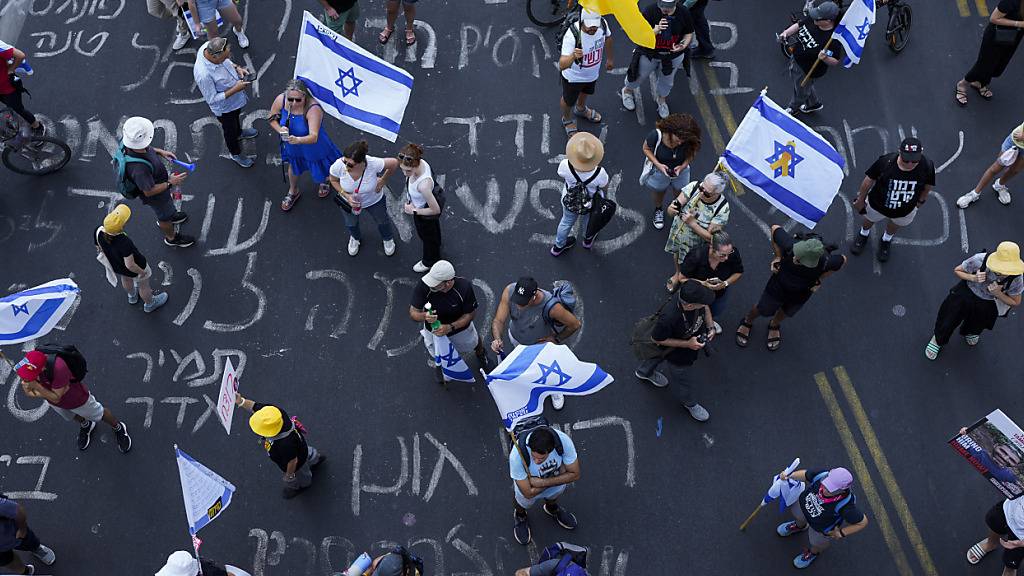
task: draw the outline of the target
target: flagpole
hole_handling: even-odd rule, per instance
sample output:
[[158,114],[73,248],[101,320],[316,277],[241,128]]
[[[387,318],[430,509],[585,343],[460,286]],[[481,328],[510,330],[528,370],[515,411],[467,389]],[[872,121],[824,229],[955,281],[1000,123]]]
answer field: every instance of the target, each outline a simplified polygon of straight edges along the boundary
[[744,531],[750,523],[759,513],[764,506],[763,502],[758,505],[740,526],[739,529],[740,531]]
[[0,358],[1,358],[11,367],[12,371],[15,367],[14,363],[5,355],[4,354],[2,350],[0,350]]
[[[804,77],[799,85],[802,87],[806,85],[811,75],[819,64],[822,62],[822,58],[816,58],[815,62],[813,63],[811,68]],[[830,37],[825,46],[821,51],[826,53],[830,45],[833,40],[833,37]]]

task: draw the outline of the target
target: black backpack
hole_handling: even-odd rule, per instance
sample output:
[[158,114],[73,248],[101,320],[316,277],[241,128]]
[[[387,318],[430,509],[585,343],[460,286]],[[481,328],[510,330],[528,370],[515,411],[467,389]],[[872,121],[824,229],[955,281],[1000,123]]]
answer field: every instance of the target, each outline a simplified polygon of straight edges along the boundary
[[521,455],[525,454],[528,455],[530,451],[526,442],[532,432],[544,428],[550,430],[554,436],[555,440],[555,451],[561,456],[564,452],[564,448],[562,444],[561,439],[557,433],[551,426],[549,421],[542,415],[537,415],[520,420],[513,428],[512,433],[514,439],[515,445],[519,450]]
[[562,199],[562,203],[565,208],[571,212],[577,214],[585,214],[590,212],[593,204],[587,193],[587,187],[600,175],[602,168],[598,166],[590,177],[585,180],[581,179],[578,173],[571,163],[567,163],[571,173],[576,180],[575,184],[566,187],[566,194]]
[[545,548],[541,553],[539,558],[539,562],[545,562],[551,560],[558,559],[559,561],[556,567],[556,576],[564,576],[562,575],[574,576],[582,574],[589,574],[586,570],[589,552],[589,548],[582,546],[566,542],[559,542]]
[[81,382],[84,378],[87,372],[87,364],[86,360],[79,350],[73,345],[69,345],[54,343],[47,343],[36,348],[36,350],[45,354],[47,358],[46,365],[43,372],[47,380],[51,382],[53,374],[56,358],[61,358],[67,365],[72,374],[72,382]]
[[640,319],[633,327],[630,342],[634,355],[641,360],[646,360],[663,357],[669,353],[673,348],[659,346],[652,338],[653,331],[663,313],[664,308],[677,296],[670,294],[653,314]]
[[422,559],[412,554],[404,547],[399,545],[392,548],[389,552],[401,556],[403,563],[403,576],[421,576],[425,575],[424,566]]
[[[438,184],[436,179],[432,175],[430,179],[434,182],[432,193],[439,207],[439,213],[436,215],[419,215],[420,218],[427,219],[440,219],[441,215],[443,215],[446,203],[446,196],[443,187]],[[406,188],[408,189],[408,178]]]

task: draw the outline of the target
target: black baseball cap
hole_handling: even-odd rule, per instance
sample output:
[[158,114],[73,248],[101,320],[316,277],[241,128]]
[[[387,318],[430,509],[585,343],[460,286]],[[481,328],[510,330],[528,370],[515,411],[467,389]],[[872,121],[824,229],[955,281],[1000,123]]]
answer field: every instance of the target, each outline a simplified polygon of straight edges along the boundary
[[900,158],[907,162],[919,162],[924,154],[922,154],[923,148],[920,140],[914,137],[908,137],[903,140],[900,145],[899,152]]
[[510,296],[510,300],[514,303],[521,306],[526,306],[532,300],[538,288],[538,284],[534,278],[525,276],[519,278]]
[[679,304],[696,304],[709,305],[715,301],[715,292],[695,280],[686,280],[680,286],[678,293]]

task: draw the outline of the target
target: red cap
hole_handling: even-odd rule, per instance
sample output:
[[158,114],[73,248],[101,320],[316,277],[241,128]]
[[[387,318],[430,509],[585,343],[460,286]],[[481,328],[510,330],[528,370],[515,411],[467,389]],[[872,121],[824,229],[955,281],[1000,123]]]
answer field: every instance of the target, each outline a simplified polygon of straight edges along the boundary
[[34,350],[27,353],[23,359],[16,366],[16,372],[21,379],[27,381],[36,381],[39,375],[46,363],[46,355],[38,350]]

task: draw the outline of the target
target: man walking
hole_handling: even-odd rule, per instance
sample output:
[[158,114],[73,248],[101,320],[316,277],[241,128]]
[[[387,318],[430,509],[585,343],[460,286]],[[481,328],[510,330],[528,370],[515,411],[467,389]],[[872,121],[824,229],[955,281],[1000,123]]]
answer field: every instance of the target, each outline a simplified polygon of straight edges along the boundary
[[[421,324],[421,333],[424,344],[431,359],[436,358],[439,351],[435,350],[435,336],[446,336],[461,354],[474,353],[484,370],[488,370],[488,362],[482,340],[473,322],[478,305],[477,299],[471,281],[462,277],[456,277],[454,267],[447,260],[438,260],[414,287],[409,312],[410,319]],[[435,366],[435,377],[438,383],[444,385],[444,375],[441,366]]]
[[230,61],[230,46],[226,38],[220,37],[204,43],[198,50],[194,67],[194,79],[196,84],[210,108],[222,126],[225,143],[231,155],[231,159],[244,168],[251,167],[254,162],[251,157],[242,155],[240,139],[253,139],[259,134],[255,128],[242,129],[240,118],[241,111],[248,101],[245,92],[252,82],[247,70]]
[[151,146],[154,134],[154,124],[144,117],[131,117],[126,120],[122,129],[125,164],[124,168],[125,186],[141,196],[142,202],[154,211],[166,245],[176,247],[189,247],[196,241],[193,237],[179,233],[175,226],[186,222],[189,216],[184,212],[177,210],[173,201],[171,190],[182,182],[188,174],[182,172],[170,174],[161,159],[173,160],[177,158],[172,152]]
[[920,206],[924,204],[935,182],[935,165],[923,155],[923,148],[918,138],[908,137],[902,141],[898,153],[883,154],[867,170],[853,206],[864,218],[860,231],[850,249],[851,254],[859,255],[867,244],[872,226],[882,220],[887,220],[886,228],[879,244],[876,256],[880,263],[889,260],[892,238],[899,229],[912,223]]
[[860,510],[851,489],[853,478],[846,468],[835,468],[830,470],[798,470],[789,475],[783,471],[779,476],[783,481],[790,479],[807,483],[797,502],[788,507],[795,520],[781,523],[776,529],[779,536],[786,537],[808,530],[809,547],[794,558],[793,563],[797,569],[807,568],[832,542],[844,539],[864,529],[868,524],[867,516]]
[[[843,53],[841,45],[833,42],[827,52],[824,48],[830,39],[839,17],[839,5],[829,0],[809,9],[807,17],[791,26],[779,34],[779,41],[788,46],[792,45],[792,59],[789,66],[789,71],[794,83],[794,94],[786,110],[791,114],[798,112],[808,113],[821,110],[823,105],[818,98],[814,85],[815,81],[827,72],[828,67],[838,65],[842,59]],[[813,67],[814,71],[804,84],[804,79]],[[822,61],[815,66],[818,60]]]
[[125,424],[113,416],[111,412],[100,404],[82,381],[85,374],[85,360],[74,346],[45,345],[40,349],[29,351],[22,360],[14,366],[21,381],[22,390],[28,397],[45,399],[52,409],[67,421],[77,421],[80,426],[77,443],[78,449],[84,451],[89,447],[92,433],[99,421],[105,422],[113,429],[118,449],[123,453],[129,452],[133,444]]
[[642,10],[643,17],[651,25],[656,38],[655,48],[635,47],[621,93],[623,106],[628,110],[635,110],[636,98],[640,97],[639,88],[653,72],[657,75],[657,109],[659,117],[663,119],[669,116],[670,112],[666,98],[673,88],[675,72],[684,65],[685,53],[693,39],[694,27],[689,11],[683,6],[677,6],[677,0],[659,0]]
[[311,486],[313,477],[312,471],[327,458],[307,443],[305,437],[305,428],[280,408],[271,404],[256,403],[236,393],[235,404],[253,413],[248,422],[253,432],[264,439],[264,448],[273,462],[284,472],[282,496],[286,499],[291,499]]
[[527,512],[538,500],[544,500],[542,509],[566,530],[574,530],[578,524],[575,515],[559,506],[557,500],[564,492],[568,484],[580,479],[580,466],[576,449],[569,436],[548,426],[540,426],[516,439],[509,454],[509,468],[515,494],[514,513],[514,538],[522,545],[527,545],[532,537]]
[[[580,328],[581,322],[574,314],[554,293],[539,288],[535,278],[523,276],[516,283],[507,285],[504,289],[492,323],[492,350],[501,357],[505,354],[503,336],[507,333],[512,349],[520,344],[529,345],[546,342],[561,344]],[[564,394],[552,393],[552,405],[555,410],[561,410],[564,405]]]
[[9,574],[35,574],[35,567],[31,564],[25,564],[14,551],[22,551],[29,552],[45,565],[52,565],[56,559],[55,553],[48,547],[42,544],[40,540],[28,525],[26,512],[20,504],[10,499],[5,494],[0,494],[0,569]]
[[594,94],[604,51],[608,53],[606,68],[610,71],[613,67],[612,40],[607,22],[599,13],[583,8],[578,20],[569,23],[562,39],[560,56],[558,66],[561,72],[562,98],[560,103],[563,125],[567,135],[571,137],[578,130],[573,115],[594,123],[599,123],[603,117],[597,111],[586,106],[587,96]]
[[684,5],[689,11],[694,24],[695,33],[696,47],[692,53],[690,58],[697,59],[714,59],[715,48],[711,39],[710,26],[705,13],[709,0],[684,0]]
[[[643,361],[634,373],[636,377],[660,388],[667,387],[670,382],[675,383],[683,405],[695,420],[702,422],[709,420],[709,412],[693,398],[692,381],[687,369],[695,362],[704,346],[714,338],[714,321],[709,307],[715,300],[715,292],[696,280],[686,280],[679,287],[676,306],[669,306],[665,313],[660,316],[650,336],[654,342],[665,349],[663,355]],[[664,361],[667,366],[668,376],[655,369]]]

